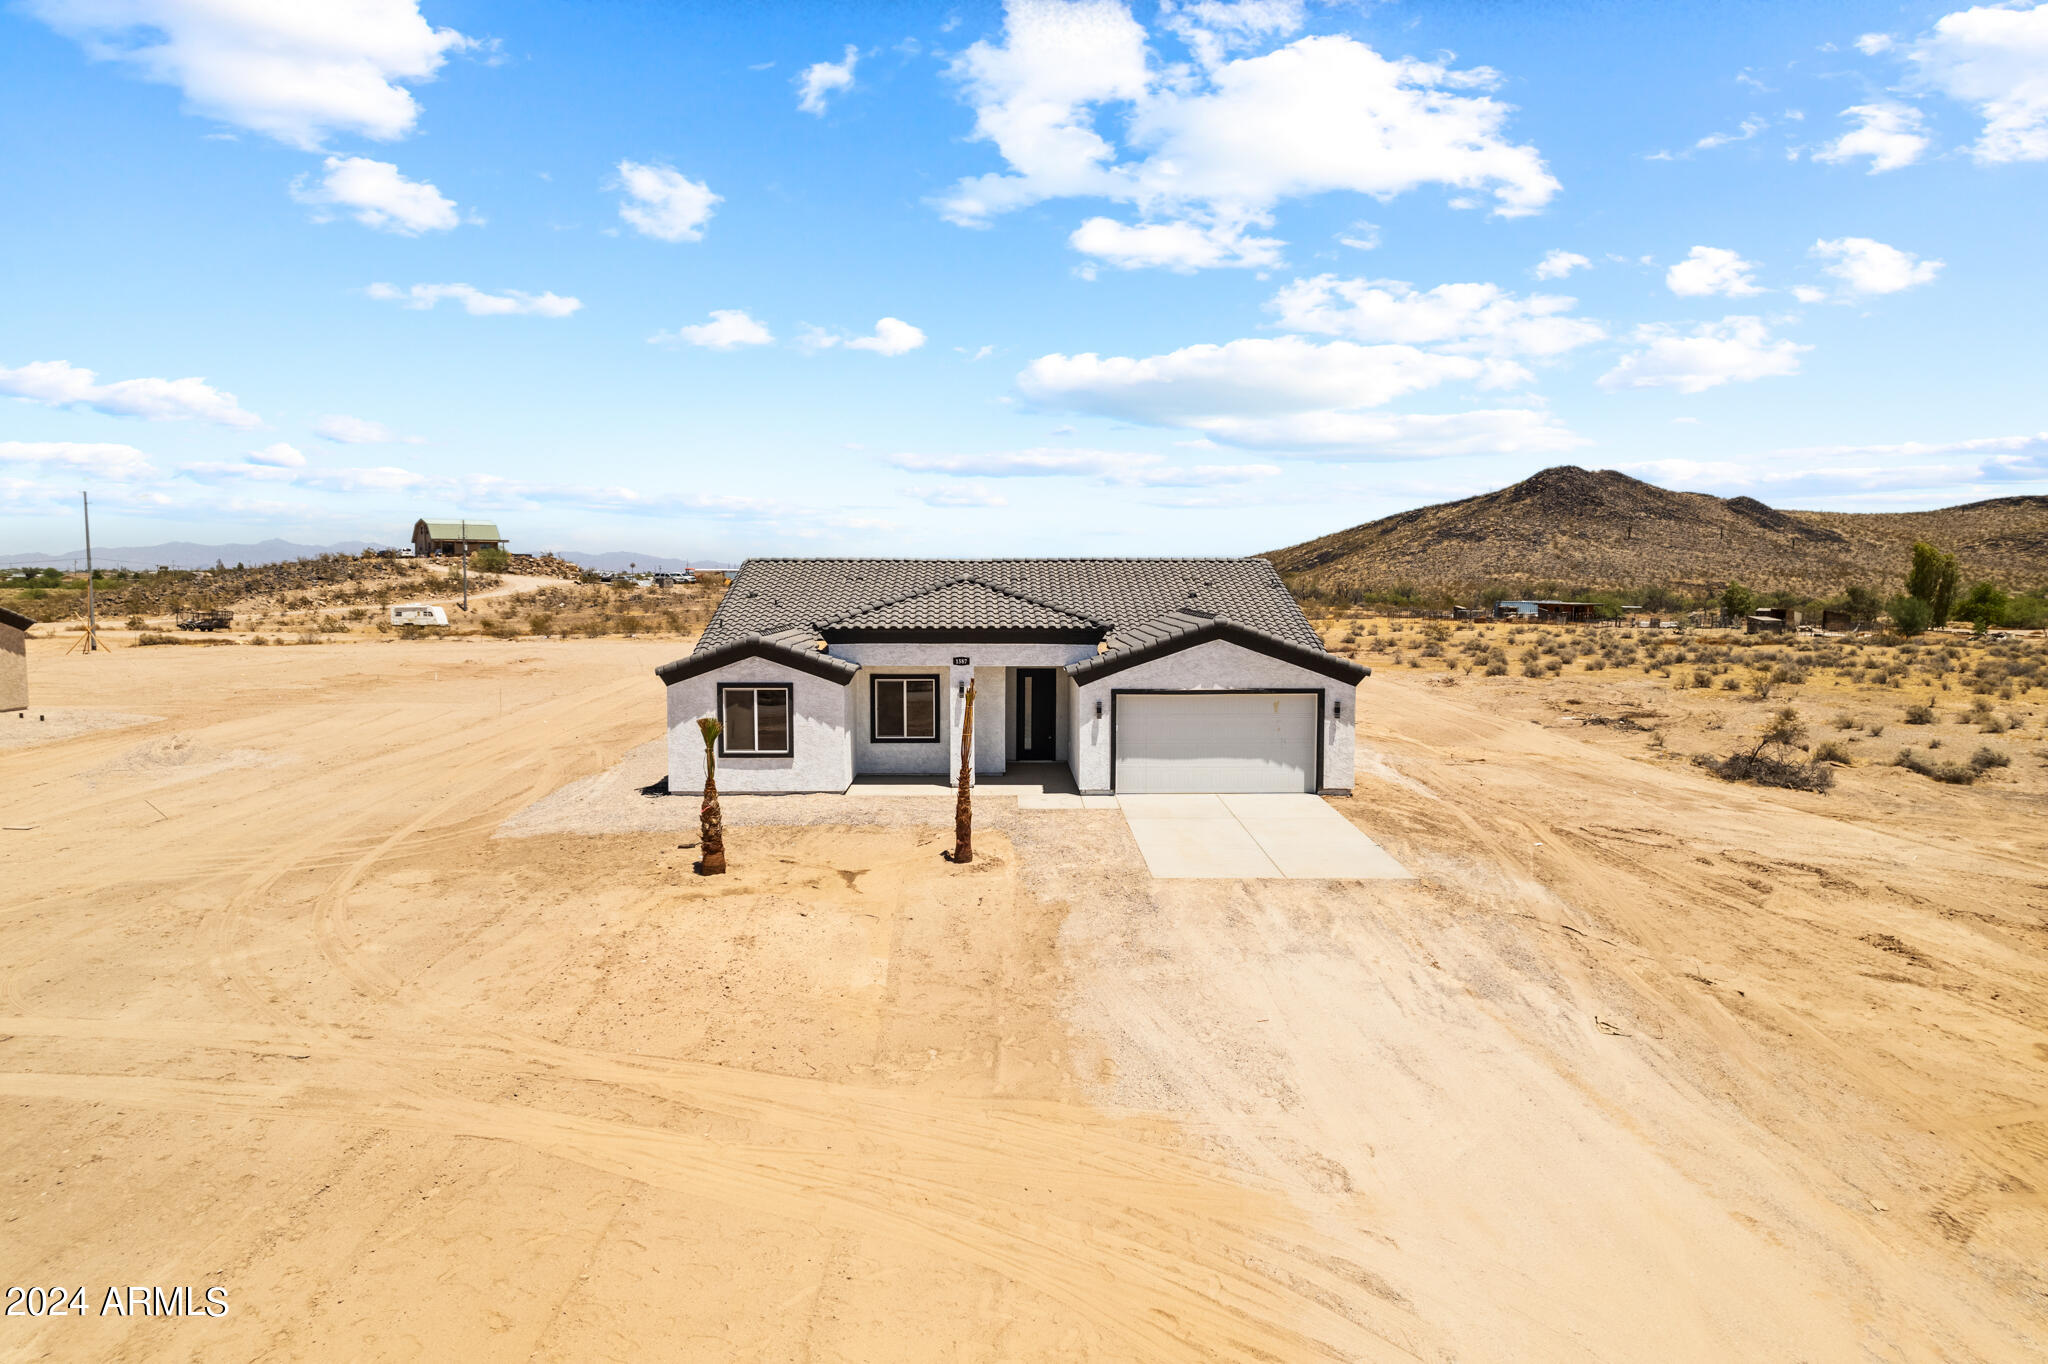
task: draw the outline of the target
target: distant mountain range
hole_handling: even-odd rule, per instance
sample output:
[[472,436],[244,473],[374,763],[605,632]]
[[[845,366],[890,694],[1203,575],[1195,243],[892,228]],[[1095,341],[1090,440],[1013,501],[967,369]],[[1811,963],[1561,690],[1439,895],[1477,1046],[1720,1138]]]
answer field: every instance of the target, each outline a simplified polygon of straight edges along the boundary
[[1520,590],[1536,585],[1624,592],[1657,586],[1689,591],[1717,591],[1732,578],[1758,590],[1829,596],[1857,583],[1886,594],[1900,590],[1914,540],[1926,540],[1956,555],[1965,582],[1987,576],[2012,589],[2033,589],[2048,581],[2048,496],[2015,496],[1925,512],[1865,513],[1778,510],[1752,498],[1666,490],[1617,472],[1563,466],[1546,469],[1513,486],[1470,498],[1406,511],[1265,555],[1297,590],[1385,592],[1404,587],[1441,594],[1461,594],[1492,587]]
[[[94,567],[150,570],[160,566],[181,569],[211,568],[217,563],[254,566],[333,554],[359,555],[366,549],[394,547],[375,542],[345,541],[324,545],[308,545],[275,538],[255,543],[206,544],[174,542],[145,546],[95,546],[92,556]],[[691,560],[630,551],[590,554],[560,550],[559,557],[582,566],[604,572],[624,571],[631,566],[650,571],[676,571],[687,567],[724,568],[733,566],[723,561],[701,559]],[[52,567],[84,569],[86,557],[84,547],[63,553],[26,553],[0,556],[0,568]]]

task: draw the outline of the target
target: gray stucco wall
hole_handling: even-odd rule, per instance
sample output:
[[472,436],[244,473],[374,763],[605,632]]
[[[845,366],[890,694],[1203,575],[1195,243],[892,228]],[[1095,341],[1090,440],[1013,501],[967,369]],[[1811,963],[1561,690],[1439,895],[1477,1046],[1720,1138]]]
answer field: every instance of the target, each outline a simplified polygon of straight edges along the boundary
[[792,753],[784,757],[720,756],[717,782],[721,791],[763,793],[844,791],[852,781],[851,688],[758,657],[667,686],[669,790],[680,793],[701,790],[704,780],[704,749],[696,719],[717,714],[717,687],[721,684],[789,684],[792,688],[793,714]]
[[27,663],[25,642],[27,632],[8,625],[0,624],[0,713],[25,709],[28,703]]
[[[1112,720],[1111,692],[1121,690],[1248,690],[1277,688],[1315,690],[1323,692],[1323,790],[1348,792],[1354,784],[1356,687],[1220,640],[1213,640],[1076,687],[1073,711],[1073,768],[1077,783],[1084,793],[1106,793],[1111,789],[1110,728]],[[1098,719],[1093,712],[1098,699],[1104,714]],[[1331,717],[1332,706],[1341,706],[1341,718]]]
[[[851,684],[853,771],[862,774],[943,774],[951,771],[954,743],[948,738],[949,730],[957,727],[956,701],[948,667],[927,664],[864,667]],[[875,741],[871,739],[872,681],[877,676],[930,676],[937,681],[938,741]]]

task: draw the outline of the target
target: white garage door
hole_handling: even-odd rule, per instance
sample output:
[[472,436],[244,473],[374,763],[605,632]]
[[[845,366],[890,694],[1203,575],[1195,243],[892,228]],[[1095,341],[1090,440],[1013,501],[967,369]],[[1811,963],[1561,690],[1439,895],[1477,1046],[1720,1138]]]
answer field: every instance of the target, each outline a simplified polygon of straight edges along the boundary
[[1311,792],[1315,790],[1319,700],[1317,695],[1247,693],[1187,692],[1125,695],[1117,698],[1114,787],[1119,794]]

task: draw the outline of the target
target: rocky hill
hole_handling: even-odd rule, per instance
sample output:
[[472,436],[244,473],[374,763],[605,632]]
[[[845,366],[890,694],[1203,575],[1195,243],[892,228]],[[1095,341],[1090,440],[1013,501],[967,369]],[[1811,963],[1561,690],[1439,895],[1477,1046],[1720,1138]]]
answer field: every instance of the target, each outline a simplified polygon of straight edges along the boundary
[[1659,586],[1690,593],[1715,592],[1733,577],[1761,591],[1788,591],[1824,598],[1856,582],[1885,594],[1898,591],[1915,539],[1925,539],[1957,555],[1965,582],[1988,577],[2010,588],[2036,588],[2048,581],[2048,496],[2007,497],[1933,511],[1856,513],[1779,510],[1754,499],[1665,490],[1620,473],[1559,466],[1488,494],[1408,511],[1267,554],[1297,592],[1380,594],[1408,587],[1426,595],[1455,596],[1490,587],[1520,588],[1536,584],[1626,592]]

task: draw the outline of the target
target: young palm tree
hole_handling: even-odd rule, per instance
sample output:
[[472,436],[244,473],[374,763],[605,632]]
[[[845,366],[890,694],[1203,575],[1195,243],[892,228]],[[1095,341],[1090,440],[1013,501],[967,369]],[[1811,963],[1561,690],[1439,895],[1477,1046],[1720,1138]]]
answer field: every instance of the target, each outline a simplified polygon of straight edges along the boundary
[[706,776],[700,813],[700,858],[697,868],[700,875],[725,874],[726,868],[721,816],[715,779],[715,744],[722,730],[721,723],[714,717],[703,717],[697,721],[706,746]]
[[964,695],[963,724],[961,742],[962,756],[957,788],[955,828],[956,842],[952,861],[965,864],[973,859],[971,786],[973,753],[973,713],[976,687],[971,680]]

